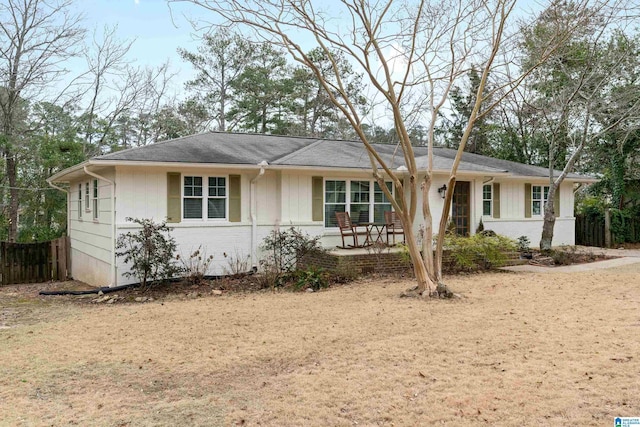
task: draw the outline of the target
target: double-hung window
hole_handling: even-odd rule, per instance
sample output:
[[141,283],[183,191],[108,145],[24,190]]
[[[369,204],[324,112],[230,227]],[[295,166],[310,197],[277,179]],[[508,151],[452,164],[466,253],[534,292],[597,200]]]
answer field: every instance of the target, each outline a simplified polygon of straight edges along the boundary
[[346,189],[346,181],[342,180],[325,180],[325,227],[336,227],[338,226],[335,214],[337,212],[347,212]]
[[[227,215],[227,177],[222,177],[184,176],[183,187],[183,217],[186,219],[204,219],[206,211],[206,219],[225,219]],[[204,186],[206,184],[206,191]]]
[[226,218],[226,198],[227,194],[226,187],[226,177],[208,177],[208,189],[207,212],[207,217],[211,219],[222,219]]
[[492,184],[484,184],[483,187],[483,216],[492,216],[493,194],[493,188]]
[[362,223],[366,223],[370,222],[369,216],[371,195],[370,193],[371,185],[371,181],[350,181],[350,208],[349,210],[352,221]]
[[[392,210],[392,206],[390,201],[377,182],[374,182],[374,215],[373,222],[380,223],[385,221],[384,212]],[[392,182],[386,180],[385,184],[392,195],[393,193],[393,189]]]
[[77,204],[78,210],[78,219],[82,219],[82,210],[84,209],[82,201],[83,190],[82,189],[82,183],[78,184],[78,200]]
[[99,218],[99,208],[98,187],[98,180],[94,178],[93,183],[92,205],[93,213],[93,219],[96,220]]
[[534,185],[530,188],[532,188],[531,202],[532,202],[532,215],[542,215],[542,211],[548,199],[549,186],[538,186]]
[[[351,218],[353,222],[384,222],[384,212],[393,210],[390,202],[376,181],[370,180],[325,180],[324,217],[325,227],[329,228],[333,227],[337,227],[336,212],[349,212]],[[388,189],[393,192],[392,182],[384,182]]]
[[85,210],[88,212],[90,209],[90,189],[89,182],[86,182],[85,185]]

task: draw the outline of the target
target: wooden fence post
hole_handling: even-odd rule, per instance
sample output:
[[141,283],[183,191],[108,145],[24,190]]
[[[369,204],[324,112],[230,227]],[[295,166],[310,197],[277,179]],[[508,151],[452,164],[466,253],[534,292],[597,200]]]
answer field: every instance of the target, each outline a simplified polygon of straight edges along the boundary
[[611,248],[612,238],[610,225],[611,225],[610,211],[607,207],[607,209],[605,209],[605,234],[604,238],[605,242],[605,247],[607,248]]

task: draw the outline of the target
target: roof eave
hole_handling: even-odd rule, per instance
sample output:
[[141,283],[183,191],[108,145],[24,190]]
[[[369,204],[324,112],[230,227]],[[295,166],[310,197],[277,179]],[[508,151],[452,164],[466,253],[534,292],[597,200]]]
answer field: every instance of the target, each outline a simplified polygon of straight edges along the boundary
[[[540,181],[549,182],[549,177],[547,176],[522,175],[517,175],[513,174],[509,176],[515,180],[524,181]],[[582,176],[584,177],[567,177],[563,180],[565,181],[579,183],[595,183],[601,180],[597,178]]]
[[86,160],[86,161],[62,170],[56,173],[50,177],[45,180],[49,183],[60,182],[64,183],[70,181],[62,179],[62,178],[79,170],[83,170],[85,166],[91,164],[91,160]]

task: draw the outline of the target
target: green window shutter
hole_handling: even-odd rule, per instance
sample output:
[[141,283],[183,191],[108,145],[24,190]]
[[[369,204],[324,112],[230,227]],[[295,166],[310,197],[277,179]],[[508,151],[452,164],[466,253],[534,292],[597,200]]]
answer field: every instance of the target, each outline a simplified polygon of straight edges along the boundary
[[181,220],[181,173],[169,172],[167,174],[167,223],[179,223]]
[[524,210],[525,218],[531,218],[532,214],[532,202],[531,198],[532,196],[531,192],[532,192],[531,184],[525,184],[524,186],[525,198],[525,203]]
[[229,222],[241,222],[241,175],[229,175]]
[[323,177],[314,176],[312,179],[312,221],[323,221],[324,212],[323,199]]
[[560,215],[560,186],[557,187],[554,197],[554,209],[555,217],[559,217]]
[[498,183],[494,183],[493,186],[493,217],[496,218],[500,218],[500,184]]

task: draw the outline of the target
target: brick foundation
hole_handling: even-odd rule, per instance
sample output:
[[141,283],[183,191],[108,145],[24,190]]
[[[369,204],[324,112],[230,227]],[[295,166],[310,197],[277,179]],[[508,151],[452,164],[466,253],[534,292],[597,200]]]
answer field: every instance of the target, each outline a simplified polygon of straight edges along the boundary
[[359,274],[366,274],[375,272],[382,273],[404,272],[412,268],[407,256],[397,249],[388,252],[376,253],[368,253],[361,250],[349,250],[307,254],[299,262],[299,268],[304,269],[311,267],[320,268],[329,271],[353,271]]
[[[306,254],[299,262],[298,268],[305,269],[312,267],[330,271],[349,271],[357,274],[382,273],[392,273],[405,272],[413,268],[407,255],[398,249],[393,249],[380,253],[368,252],[362,249],[354,249]],[[444,273],[455,273],[465,270],[456,265],[455,261],[450,252],[444,251],[442,264]],[[479,256],[474,267],[465,271],[474,271],[490,269],[493,267],[485,264],[483,257]],[[518,253],[509,253],[506,265],[512,265],[517,263]]]

